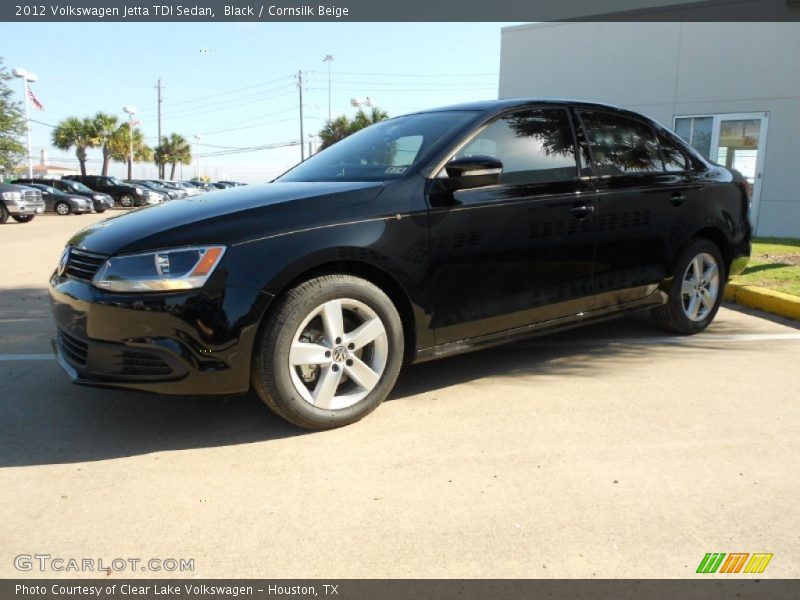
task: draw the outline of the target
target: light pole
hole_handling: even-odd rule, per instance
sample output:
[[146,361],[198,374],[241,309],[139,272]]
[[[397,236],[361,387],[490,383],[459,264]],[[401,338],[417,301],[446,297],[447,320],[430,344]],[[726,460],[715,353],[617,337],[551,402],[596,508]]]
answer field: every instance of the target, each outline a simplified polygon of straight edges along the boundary
[[[200,158],[199,153],[196,153],[197,161],[197,180],[202,181],[201,171]],[[199,134],[194,134],[193,137],[197,142],[199,144],[203,137]]]
[[37,81],[38,77],[34,74],[29,72],[22,68],[15,68],[12,72],[14,76],[23,79],[26,127],[27,149],[28,178],[33,178],[31,148],[30,125],[28,102],[29,98],[29,93],[28,84]]
[[136,108],[129,106],[124,106],[123,109],[129,116],[129,150],[128,173],[128,180],[132,180],[132,167],[134,159],[133,148],[133,117],[137,112]]
[[332,55],[328,54],[323,58],[322,62],[327,62],[328,66],[328,120],[330,123],[332,114],[331,111],[331,64],[334,59]]

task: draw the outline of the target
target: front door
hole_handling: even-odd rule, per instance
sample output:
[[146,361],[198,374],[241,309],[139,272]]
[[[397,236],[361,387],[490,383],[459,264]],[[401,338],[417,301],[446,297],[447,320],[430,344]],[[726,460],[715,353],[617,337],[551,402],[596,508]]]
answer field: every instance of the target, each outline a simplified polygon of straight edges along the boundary
[[575,141],[567,109],[548,107],[517,110],[497,118],[485,126],[456,152],[453,157],[491,156],[503,162],[503,170],[499,185],[457,191],[446,202],[430,199],[432,276],[429,312],[437,344],[479,337],[578,314],[588,310],[592,302],[592,268],[595,240],[592,207],[586,208],[588,179],[579,178]]
[[674,131],[707,158],[724,166],[739,171],[747,180],[750,185],[751,196],[750,219],[754,229],[757,225],[768,120],[768,113],[741,113],[675,117]]

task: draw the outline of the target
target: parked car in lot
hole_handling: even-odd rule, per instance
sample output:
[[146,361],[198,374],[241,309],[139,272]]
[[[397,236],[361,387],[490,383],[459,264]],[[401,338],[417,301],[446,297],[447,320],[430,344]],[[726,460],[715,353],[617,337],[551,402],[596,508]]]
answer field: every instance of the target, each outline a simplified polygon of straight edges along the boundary
[[186,194],[186,196],[195,196],[201,194],[204,190],[190,184],[186,182],[180,181],[171,181],[172,184],[183,190]]
[[218,189],[214,187],[214,186],[207,182],[197,181],[185,181],[184,184],[192,186],[198,189],[202,192],[206,192]]
[[169,190],[158,184],[152,181],[146,180],[127,180],[127,183],[143,187],[149,192],[156,195],[162,202],[165,201],[177,198],[177,194],[171,194]]
[[45,204],[45,212],[54,212],[61,215],[92,213],[92,205],[91,200],[79,195],[72,195],[59,191],[53,187],[38,183],[31,183],[27,185],[40,190]]
[[13,181],[12,183],[27,185],[35,183],[47,185],[67,194],[82,196],[91,200],[92,205],[95,212],[101,213],[114,206],[114,200],[109,194],[95,192],[86,186],[76,181],[72,181],[67,179],[54,179],[50,178],[36,179],[21,178]]
[[152,180],[156,183],[166,189],[175,194],[175,198],[183,198],[187,197],[188,193],[182,187],[178,185],[174,182],[167,180]]
[[227,180],[223,180],[218,182],[229,187],[237,187],[247,185],[247,184],[241,182]]
[[227,190],[134,213],[87,228],[70,241],[50,282],[59,362],[76,382],[180,394],[237,393],[253,388],[272,410],[303,428],[324,429],[353,423],[375,409],[392,389],[403,362],[417,362],[595,322],[638,311],[649,311],[657,325],[680,335],[703,331],[716,316],[727,277],[743,270],[750,252],[749,195],[743,176],[707,160],[665,128],[639,114],[601,104],[550,100],[497,100],[411,114],[377,123],[318,153],[269,184]]
[[8,220],[9,216],[18,222],[25,223],[33,220],[36,214],[40,214],[44,212],[44,203],[42,199],[42,195],[40,191],[29,187],[4,183],[0,182],[0,224],[5,224]]
[[129,208],[137,206],[144,206],[150,204],[158,204],[157,200],[148,196],[142,187],[128,184],[118,178],[114,177],[91,175],[71,175],[61,178],[64,179],[80,182],[96,192],[108,194],[113,197],[116,203],[125,208]]

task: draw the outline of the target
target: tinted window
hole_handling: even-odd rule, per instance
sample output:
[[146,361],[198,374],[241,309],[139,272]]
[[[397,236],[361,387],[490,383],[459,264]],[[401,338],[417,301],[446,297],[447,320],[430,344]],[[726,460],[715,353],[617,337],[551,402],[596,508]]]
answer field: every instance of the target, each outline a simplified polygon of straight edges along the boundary
[[681,172],[689,170],[689,162],[686,156],[677,144],[662,135],[659,135],[659,141],[661,149],[665,171],[670,172]]
[[580,111],[580,114],[596,169],[597,175],[603,176],[655,172],[663,172],[663,166],[655,136],[651,127],[643,123],[621,116],[608,113]]
[[503,164],[501,183],[514,185],[573,180],[577,175],[574,141],[566,111],[562,109],[531,109],[510,114],[491,123],[456,154],[455,158],[483,155],[499,159]]

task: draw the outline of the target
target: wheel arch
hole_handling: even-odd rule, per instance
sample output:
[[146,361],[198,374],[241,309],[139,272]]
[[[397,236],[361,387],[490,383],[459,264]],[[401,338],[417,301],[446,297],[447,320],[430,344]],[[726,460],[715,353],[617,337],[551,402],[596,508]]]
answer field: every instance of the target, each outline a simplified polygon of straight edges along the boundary
[[721,229],[714,227],[706,227],[695,233],[694,238],[702,238],[712,242],[718,247],[724,259],[727,279],[731,264],[733,260],[733,245],[725,234]]

